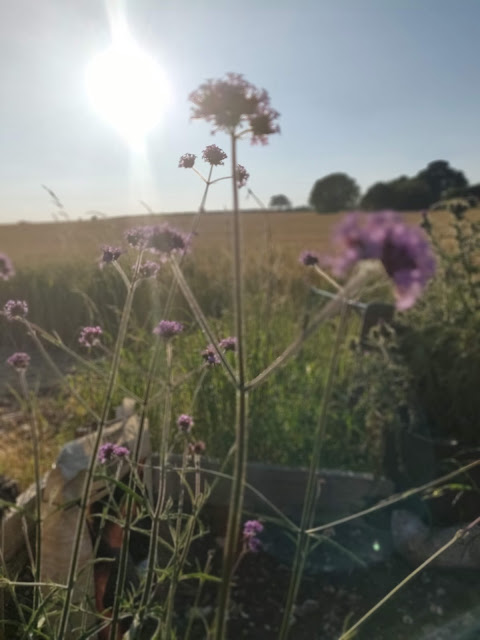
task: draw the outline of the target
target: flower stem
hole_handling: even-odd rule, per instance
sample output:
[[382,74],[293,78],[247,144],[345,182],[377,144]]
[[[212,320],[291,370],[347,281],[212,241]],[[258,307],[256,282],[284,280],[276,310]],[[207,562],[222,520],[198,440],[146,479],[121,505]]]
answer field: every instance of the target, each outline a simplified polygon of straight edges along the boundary
[[221,640],[225,638],[232,574],[235,561],[243,503],[244,486],[246,478],[246,467],[248,451],[248,430],[247,419],[248,395],[245,387],[246,377],[246,367],[243,306],[243,290],[240,215],[238,203],[238,189],[236,177],[236,137],[234,132],[231,132],[231,151],[233,198],[234,289],[235,317],[235,328],[237,339],[236,377],[238,382],[236,393],[235,458],[226,537],[224,549],[222,577],[217,608],[214,632],[214,640]]

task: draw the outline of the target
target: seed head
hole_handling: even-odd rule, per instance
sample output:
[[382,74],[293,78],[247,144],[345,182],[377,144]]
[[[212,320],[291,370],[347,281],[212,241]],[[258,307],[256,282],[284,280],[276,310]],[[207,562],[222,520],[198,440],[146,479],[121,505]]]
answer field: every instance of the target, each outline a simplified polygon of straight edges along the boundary
[[197,442],[190,443],[188,448],[191,455],[203,455],[206,449],[206,444],[202,441],[195,441]]
[[305,250],[300,254],[299,261],[302,264],[306,266],[313,266],[319,264],[319,255],[313,251]]

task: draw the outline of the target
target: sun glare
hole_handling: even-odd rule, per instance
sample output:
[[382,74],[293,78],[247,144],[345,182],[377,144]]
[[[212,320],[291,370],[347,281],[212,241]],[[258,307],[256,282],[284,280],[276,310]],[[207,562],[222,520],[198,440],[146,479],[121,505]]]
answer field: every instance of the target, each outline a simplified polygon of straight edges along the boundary
[[160,121],[168,103],[169,93],[166,78],[159,65],[127,35],[119,41],[115,42],[106,50],[95,56],[87,66],[86,75],[86,84],[89,97],[96,111],[122,135],[133,149],[142,149],[147,135]]

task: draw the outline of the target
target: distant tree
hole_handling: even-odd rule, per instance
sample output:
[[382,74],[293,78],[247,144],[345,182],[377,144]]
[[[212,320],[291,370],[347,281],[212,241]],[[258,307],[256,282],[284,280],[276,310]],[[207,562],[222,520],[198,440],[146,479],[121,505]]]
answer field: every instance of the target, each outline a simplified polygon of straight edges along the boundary
[[390,182],[380,182],[373,185],[368,189],[361,202],[361,208],[368,210],[392,209],[404,211],[427,208],[432,202],[432,195],[429,186],[423,180],[416,178],[409,178],[406,176],[402,176]]
[[288,197],[283,194],[279,194],[271,197],[269,204],[269,208],[282,209],[292,209],[292,204]]
[[442,198],[449,189],[460,189],[468,186],[468,182],[463,172],[452,168],[447,161],[441,160],[437,160],[428,164],[426,168],[419,172],[416,177],[417,178],[424,181],[430,188],[432,196],[432,204]]
[[344,173],[332,173],[316,181],[310,194],[309,203],[318,213],[337,212],[341,210],[354,208],[357,203],[360,191],[358,186],[354,179]]
[[392,182],[377,182],[368,189],[361,200],[360,207],[365,210],[377,210],[394,208],[395,194],[394,186]]

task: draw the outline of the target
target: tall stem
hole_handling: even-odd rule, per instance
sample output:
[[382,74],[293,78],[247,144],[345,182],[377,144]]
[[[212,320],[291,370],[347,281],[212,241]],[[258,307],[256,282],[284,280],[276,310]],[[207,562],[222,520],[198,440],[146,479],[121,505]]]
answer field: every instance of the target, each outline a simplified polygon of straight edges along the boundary
[[325,389],[323,398],[321,411],[314,437],[313,449],[301,519],[300,530],[298,534],[290,582],[279,636],[279,640],[285,640],[289,635],[291,612],[297,596],[309,547],[310,539],[307,530],[312,524],[315,508],[317,476],[317,469],[325,434],[327,419],[327,413],[337,367],[347,314],[347,308],[345,302],[342,306],[339,324],[334,345]]
[[236,361],[237,371],[236,410],[236,428],[234,469],[223,561],[222,580],[220,588],[214,634],[215,640],[222,640],[226,633],[226,622],[228,609],[232,575],[236,554],[243,503],[243,495],[246,476],[246,467],[248,451],[247,394],[245,387],[246,377],[246,369],[243,300],[243,291],[240,214],[238,203],[238,190],[236,176],[236,138],[233,131],[231,137],[231,150],[233,197],[233,227],[235,328],[237,339],[237,356]]

